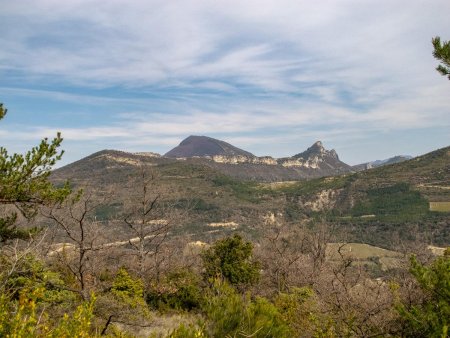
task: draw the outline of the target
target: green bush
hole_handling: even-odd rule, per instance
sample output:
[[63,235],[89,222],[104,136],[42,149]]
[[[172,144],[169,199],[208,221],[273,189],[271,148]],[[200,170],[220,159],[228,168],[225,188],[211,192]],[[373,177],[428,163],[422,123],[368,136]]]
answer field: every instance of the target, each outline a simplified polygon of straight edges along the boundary
[[150,287],[146,296],[146,301],[149,306],[160,311],[173,310],[178,310],[189,311],[199,309],[203,298],[200,282],[200,278],[195,274],[187,269],[176,271],[167,275],[161,282]]
[[258,281],[259,277],[260,266],[259,262],[254,261],[252,257],[253,246],[251,242],[245,242],[241,236],[236,234],[232,237],[229,237],[218,241],[212,246],[206,250],[201,255],[205,271],[204,274],[207,279],[220,277],[233,285],[242,286],[251,285]]
[[122,301],[134,307],[139,306],[144,304],[144,286],[142,280],[130,276],[126,269],[120,268],[118,271],[113,283],[111,290],[112,294]]
[[36,288],[32,291],[22,290],[18,300],[10,299],[4,293],[0,297],[0,337],[28,338],[33,337],[53,337],[57,338],[66,337],[73,337],[86,338],[95,336],[91,331],[91,321],[93,314],[93,310],[95,298],[92,294],[90,302],[81,303],[71,315],[65,314],[62,319],[51,318],[51,314],[44,308],[39,308],[39,300],[43,298],[45,290],[42,288]]
[[[14,299],[18,299],[20,294],[25,290],[31,292],[36,289],[42,290],[42,297],[37,300],[40,302],[44,302],[51,305],[69,302],[75,300],[76,294],[70,291],[65,290],[65,284],[60,273],[52,271],[45,266],[42,261],[38,260],[35,256],[28,254],[17,262],[11,261],[5,255],[0,255],[0,267],[4,270],[0,272],[0,281],[3,285],[2,292],[8,294]],[[9,271],[10,269],[13,272],[9,274],[3,274],[3,271]]]
[[266,299],[259,297],[252,301],[248,295],[244,296],[238,293],[235,289],[225,282],[216,281],[205,300],[203,310],[207,319],[207,331],[213,337],[275,337],[280,338],[292,336],[288,326],[275,306]]
[[167,338],[204,338],[208,337],[202,326],[196,326],[192,325],[186,326],[182,323],[179,327],[169,334]]

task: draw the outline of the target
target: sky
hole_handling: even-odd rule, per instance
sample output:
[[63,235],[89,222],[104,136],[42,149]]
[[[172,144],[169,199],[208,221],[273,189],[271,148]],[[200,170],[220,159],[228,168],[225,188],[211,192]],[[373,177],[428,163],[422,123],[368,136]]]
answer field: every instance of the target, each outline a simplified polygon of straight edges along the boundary
[[345,163],[354,164],[401,155],[415,156],[450,145],[450,81],[435,71],[438,61],[433,58],[431,40],[435,35],[450,41],[450,0],[283,0],[211,1],[95,0],[0,0],[0,100],[8,109],[8,114],[0,123],[0,145],[12,152],[25,152],[45,137],[53,138],[59,130],[63,137],[64,156],[59,166],[69,163],[103,149],[114,149],[132,152],[150,151],[164,154],[190,135],[204,135],[220,139],[260,156],[285,157],[301,152],[320,139],[328,150],[334,148]]

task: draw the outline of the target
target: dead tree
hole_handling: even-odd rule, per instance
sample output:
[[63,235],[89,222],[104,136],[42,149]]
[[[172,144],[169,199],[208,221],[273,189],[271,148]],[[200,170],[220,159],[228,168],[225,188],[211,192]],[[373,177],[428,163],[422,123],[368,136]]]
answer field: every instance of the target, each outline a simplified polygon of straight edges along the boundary
[[55,249],[50,251],[48,255],[56,257],[57,261],[65,267],[75,279],[78,285],[73,291],[77,291],[81,295],[83,299],[89,299],[89,283],[93,277],[93,267],[94,253],[103,249],[99,239],[99,224],[96,220],[94,214],[95,209],[99,206],[99,203],[94,203],[91,195],[78,192],[71,196],[63,203],[57,205],[42,213],[55,224],[62,233],[60,238],[64,239],[65,243],[59,243]]
[[360,337],[384,336],[390,329],[395,318],[392,311],[393,299],[389,283],[382,279],[371,278],[365,266],[359,263],[357,259],[345,251],[348,244],[342,243],[337,250],[338,256],[335,260],[327,262],[321,274],[317,276],[317,281],[313,288],[319,296],[323,307],[322,311],[332,318],[336,324],[335,330],[339,336],[345,333]]
[[271,229],[265,234],[259,250],[259,258],[263,263],[264,270],[263,281],[265,280],[267,291],[271,293],[276,290],[278,292],[286,292],[291,287],[297,285],[296,280],[298,277],[301,269],[302,261],[305,257],[304,252],[304,237],[300,233],[298,228],[289,229],[285,224]]
[[263,263],[264,267],[264,279],[267,288],[271,289],[271,291],[286,292],[292,287],[313,286],[316,281],[316,278],[321,272],[325,263],[327,243],[331,240],[331,236],[328,225],[322,223],[318,224],[312,229],[302,225],[282,223],[273,228],[268,230],[264,235],[259,251],[260,259]]
[[157,282],[159,281],[162,268],[171,251],[165,247],[170,231],[179,217],[180,216],[175,207],[175,203],[162,200],[168,192],[162,190],[158,183],[156,174],[151,170],[142,166],[139,170],[138,177],[132,183],[132,190],[133,192],[127,202],[126,212],[123,221],[132,232],[133,238],[129,242],[137,261],[136,271],[139,277],[145,281],[150,270],[153,270],[153,275]]

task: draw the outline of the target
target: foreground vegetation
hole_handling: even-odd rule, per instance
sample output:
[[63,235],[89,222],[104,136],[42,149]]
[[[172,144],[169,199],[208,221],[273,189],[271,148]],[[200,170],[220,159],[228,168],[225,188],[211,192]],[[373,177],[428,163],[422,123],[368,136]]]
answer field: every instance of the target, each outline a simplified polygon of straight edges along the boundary
[[[219,206],[201,197],[174,199],[163,195],[177,196],[176,188],[159,191],[155,185],[154,172],[143,168],[134,179],[128,200],[102,203],[90,193],[64,183],[55,186],[49,181],[50,169],[62,155],[58,150],[62,140],[58,134],[52,141],[45,140],[25,155],[10,154],[0,147],[0,337],[130,337],[135,336],[160,337],[448,337],[450,310],[450,250],[445,250],[443,256],[435,257],[418,243],[398,240],[397,252],[390,251],[383,260],[366,246],[363,260],[342,239],[345,228],[373,216],[379,224],[405,223],[435,216],[428,211],[428,203],[410,180],[400,180],[379,186],[366,173],[363,180],[358,174],[284,185],[275,189],[255,183],[242,182],[221,176],[207,177],[209,172],[190,167],[196,179],[215,188],[214,195],[230,193],[242,203],[242,213],[248,212],[245,203],[283,200],[285,218],[265,223],[257,232],[252,227],[219,231],[221,235],[207,243],[195,241],[176,229],[175,224],[189,219],[191,214],[219,214]],[[320,212],[304,209],[303,198],[334,189],[358,196],[358,202]],[[118,227],[121,218],[122,240],[114,241],[104,236],[109,227]],[[187,174],[168,162],[159,168],[171,177]],[[0,120],[7,111],[0,104]],[[114,213],[120,214],[111,223],[107,220]]]
[[[49,258],[38,259],[37,247],[21,257],[11,255],[11,245],[2,248],[2,263],[0,309],[0,335],[6,337],[91,337],[95,336],[126,337],[138,336],[153,337],[358,337],[368,336],[417,337],[447,337],[450,316],[450,253],[448,248],[444,256],[434,258],[426,264],[420,263],[419,258],[412,256],[409,271],[399,268],[384,273],[382,278],[375,278],[373,267],[354,264],[350,256],[342,256],[340,260],[326,261],[311,247],[300,252],[285,239],[279,240],[268,236],[265,250],[255,250],[251,244],[238,235],[220,240],[203,252],[198,265],[183,263],[168,268],[157,277],[153,271],[141,277],[132,272],[134,266],[102,267],[100,271],[90,270],[89,281],[82,285],[67,266],[59,265]],[[311,233],[304,237],[305,241],[315,239]],[[275,255],[270,255],[273,245],[279,250]]]

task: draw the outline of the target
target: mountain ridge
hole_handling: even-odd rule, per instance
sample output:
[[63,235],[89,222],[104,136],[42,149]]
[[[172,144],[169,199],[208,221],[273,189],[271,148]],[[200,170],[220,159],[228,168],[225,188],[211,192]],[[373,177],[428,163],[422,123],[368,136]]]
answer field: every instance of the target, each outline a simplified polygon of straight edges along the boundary
[[197,136],[191,135],[182,141],[179,145],[168,152],[164,155],[165,157],[182,159],[201,158],[207,159],[217,163],[234,165],[239,164],[258,165],[281,166],[285,168],[303,168],[308,171],[317,171],[321,173],[315,176],[333,175],[338,173],[351,172],[351,167],[340,160],[335,150],[326,150],[321,141],[317,141],[306,150],[290,157],[276,158],[269,156],[256,156],[249,152],[234,146],[224,141],[205,136]]
[[[351,167],[340,160],[334,150],[326,150],[321,141],[317,141],[305,151],[292,156],[277,159],[270,156],[256,156],[229,143],[209,137],[191,135],[185,139],[176,147],[170,150],[163,156],[150,152],[130,153],[114,150],[102,150],[66,166],[66,170],[75,167],[88,169],[92,167],[114,167],[118,165],[133,165],[171,163],[175,161],[182,161],[195,165],[199,164],[238,179],[267,182],[276,181],[307,179],[326,176],[332,176],[351,172]],[[86,163],[93,160],[96,164]]]

